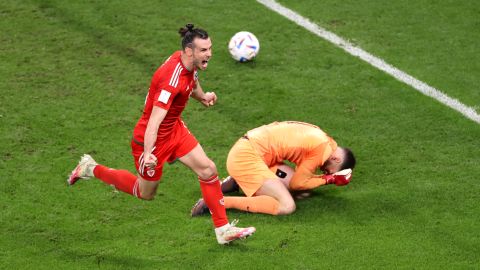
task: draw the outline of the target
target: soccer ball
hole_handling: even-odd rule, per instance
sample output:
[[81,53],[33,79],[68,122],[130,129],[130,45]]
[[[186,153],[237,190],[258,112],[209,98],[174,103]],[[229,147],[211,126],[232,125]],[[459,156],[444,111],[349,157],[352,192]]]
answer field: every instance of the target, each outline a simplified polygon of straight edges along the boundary
[[231,56],[236,60],[240,62],[244,62],[252,60],[259,52],[260,46],[258,39],[250,32],[243,31],[237,33],[231,38],[228,46]]

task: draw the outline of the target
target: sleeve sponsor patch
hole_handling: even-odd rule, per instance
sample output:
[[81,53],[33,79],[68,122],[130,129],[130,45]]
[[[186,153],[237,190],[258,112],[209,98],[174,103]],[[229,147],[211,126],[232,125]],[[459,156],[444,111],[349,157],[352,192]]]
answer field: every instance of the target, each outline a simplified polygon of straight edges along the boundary
[[163,88],[158,98],[158,101],[164,103],[164,104],[168,104],[169,99],[171,95],[171,93],[166,90],[163,90]]

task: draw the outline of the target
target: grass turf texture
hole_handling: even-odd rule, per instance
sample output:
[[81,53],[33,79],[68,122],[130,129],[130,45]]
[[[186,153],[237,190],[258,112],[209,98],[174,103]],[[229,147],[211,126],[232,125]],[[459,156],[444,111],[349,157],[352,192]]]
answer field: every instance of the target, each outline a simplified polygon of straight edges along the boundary
[[[75,2],[55,1],[5,1],[0,4],[0,92],[0,138],[6,143],[0,144],[0,269],[7,269],[212,269],[301,268],[396,269],[476,269],[480,260],[479,218],[480,126],[327,43],[254,2],[184,1]],[[134,170],[129,145],[132,129],[140,114],[151,76],[160,63],[180,46],[176,30],[188,21],[208,30],[214,41],[214,56],[207,71],[200,74],[203,88],[217,92],[219,103],[209,110],[192,101],[184,112],[184,119],[216,164],[221,175],[225,175],[225,160],[230,146],[248,129],[277,120],[298,120],[318,124],[342,145],[351,146],[359,161],[352,184],[341,188],[330,186],[316,190],[313,197],[299,202],[295,215],[275,217],[229,211],[230,218],[240,218],[240,225],[255,225],[259,231],[251,239],[225,247],[216,244],[209,217],[189,219],[189,209],[200,195],[196,176],[180,164],[166,167],[156,200],[148,203],[117,192],[99,181],[82,182],[72,187],[66,187],[65,178],[83,153],[91,153],[98,161],[112,167]],[[405,14],[419,10],[405,1],[393,10],[375,6],[385,22],[379,24],[366,1],[341,4],[328,2],[323,6],[300,5],[290,1],[284,3],[324,26],[343,35],[395,65],[472,106],[478,105],[478,61],[469,60],[479,56],[463,46],[451,46],[448,54],[440,54],[443,35],[428,30],[429,37],[418,40],[418,34],[435,23],[428,9],[402,33],[403,44],[386,34],[403,29],[392,27],[405,23]],[[230,59],[226,46],[228,39],[240,29],[254,32],[262,44],[259,58],[253,63],[239,64]],[[461,21],[468,25],[477,23],[478,6],[444,3],[436,6],[431,12],[462,14]],[[478,27],[460,32],[453,26],[458,19],[446,17],[444,35],[462,40],[479,36]],[[321,22],[336,20],[344,22],[338,28]],[[450,55],[459,56],[450,61],[442,59]],[[359,21],[353,11],[364,14]],[[433,64],[422,65],[419,57]],[[365,36],[361,29],[371,29]],[[395,46],[385,45],[390,40]]]

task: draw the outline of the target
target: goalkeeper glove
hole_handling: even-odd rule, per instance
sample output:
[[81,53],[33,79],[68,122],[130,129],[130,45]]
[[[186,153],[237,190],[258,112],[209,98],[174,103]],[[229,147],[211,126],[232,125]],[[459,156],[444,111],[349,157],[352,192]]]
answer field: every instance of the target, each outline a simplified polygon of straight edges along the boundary
[[321,176],[322,178],[326,180],[326,184],[334,184],[338,186],[341,186],[346,185],[350,182],[352,175],[352,170],[350,169],[345,169],[340,171],[333,174],[325,174]]

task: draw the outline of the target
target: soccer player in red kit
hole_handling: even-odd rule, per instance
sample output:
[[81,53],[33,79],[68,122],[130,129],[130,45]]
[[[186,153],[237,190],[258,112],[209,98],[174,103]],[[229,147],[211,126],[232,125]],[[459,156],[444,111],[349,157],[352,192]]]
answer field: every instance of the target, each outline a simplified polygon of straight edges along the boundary
[[95,177],[117,189],[135,196],[141,199],[150,200],[154,198],[161,177],[164,163],[179,160],[198,175],[203,198],[211,212],[218,244],[225,244],[237,239],[247,237],[255,232],[255,227],[241,228],[235,226],[236,222],[229,223],[223,202],[223,198],[215,164],[209,159],[196,139],[190,132],[181,118],[181,114],[191,96],[207,107],[214,105],[217,99],[215,92],[204,92],[198,80],[198,69],[205,70],[212,55],[212,43],[206,31],[196,28],[192,24],[188,24],[179,31],[182,38],[182,50],[173,53],[154,74],[145,103],[143,114],[135,126],[131,146],[137,172],[137,176],[126,170],[113,169],[96,163],[90,155],[84,155],[67,180],[71,186],[78,180]]

